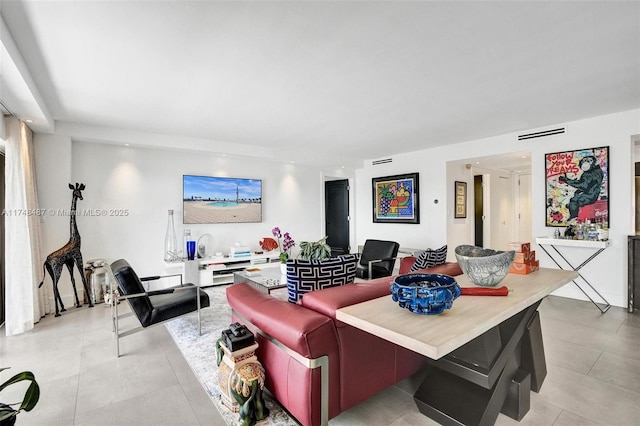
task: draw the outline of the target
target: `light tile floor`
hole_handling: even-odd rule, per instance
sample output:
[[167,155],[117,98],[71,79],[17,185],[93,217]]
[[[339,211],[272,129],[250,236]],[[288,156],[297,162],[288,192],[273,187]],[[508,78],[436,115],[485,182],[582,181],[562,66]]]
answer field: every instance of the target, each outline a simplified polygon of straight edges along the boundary
[[[116,358],[108,308],[98,306],[94,308],[69,309],[61,318],[45,317],[32,332],[6,338],[0,329],[0,366],[11,366],[11,370],[3,372],[0,379],[7,379],[9,374],[27,370],[34,372],[41,386],[41,401],[31,413],[21,413],[18,419],[19,426],[41,425],[225,425],[223,421],[163,325],[121,339],[122,357]],[[627,314],[623,308],[612,308],[602,315],[591,303],[549,296],[540,307],[548,373],[540,394],[532,393],[531,410],[520,423],[524,425],[640,425],[640,314]],[[386,390],[331,420],[331,426],[354,425],[430,425],[436,423],[420,414],[413,401],[412,394],[420,380],[419,374]],[[17,385],[2,392],[3,402],[20,391]],[[497,425],[517,425],[516,421],[500,414]]]

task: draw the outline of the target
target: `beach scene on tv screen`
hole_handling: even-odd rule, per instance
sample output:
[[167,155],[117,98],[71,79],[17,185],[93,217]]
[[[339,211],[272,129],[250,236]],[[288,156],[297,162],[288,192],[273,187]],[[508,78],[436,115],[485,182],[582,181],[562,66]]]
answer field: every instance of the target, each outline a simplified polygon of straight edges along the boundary
[[183,180],[183,209],[184,213],[183,224],[262,222],[262,181],[255,179],[228,178],[205,176],[196,176],[184,175]]

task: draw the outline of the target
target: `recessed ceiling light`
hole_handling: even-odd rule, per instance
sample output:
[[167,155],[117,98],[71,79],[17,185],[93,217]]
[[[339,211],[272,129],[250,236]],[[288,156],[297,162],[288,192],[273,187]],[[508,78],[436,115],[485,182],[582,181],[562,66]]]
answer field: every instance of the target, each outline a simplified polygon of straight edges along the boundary
[[24,121],[27,123],[33,123],[33,120],[31,119],[25,119]]
[[123,145],[127,147],[131,145],[129,143],[125,143],[125,144]]

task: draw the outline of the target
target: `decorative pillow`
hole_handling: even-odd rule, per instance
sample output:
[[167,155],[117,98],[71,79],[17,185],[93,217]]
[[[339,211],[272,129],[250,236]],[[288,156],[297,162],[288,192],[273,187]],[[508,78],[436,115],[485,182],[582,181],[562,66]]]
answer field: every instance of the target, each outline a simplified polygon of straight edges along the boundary
[[334,258],[318,260],[291,259],[287,261],[287,276],[288,298],[289,302],[296,303],[305,293],[316,290],[338,286],[354,282],[358,258],[356,254],[349,254]]
[[408,272],[413,272],[419,270],[443,264],[445,263],[447,254],[447,245],[445,245],[435,250],[431,249],[427,249],[421,252],[416,259],[416,260]]

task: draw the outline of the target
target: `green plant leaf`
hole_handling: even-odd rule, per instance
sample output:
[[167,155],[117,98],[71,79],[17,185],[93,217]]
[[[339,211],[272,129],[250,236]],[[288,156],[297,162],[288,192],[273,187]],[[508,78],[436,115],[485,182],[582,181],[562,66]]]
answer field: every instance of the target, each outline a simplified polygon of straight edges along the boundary
[[[40,392],[39,386],[33,373],[29,371],[25,371],[15,375],[0,385],[0,391],[1,391],[11,385],[22,381],[27,380],[31,382],[25,393],[23,400],[20,405],[19,409],[17,411],[23,410],[27,411],[31,411],[35,406],[39,400]],[[2,368],[0,371],[4,370],[7,368]],[[2,406],[6,407],[5,403],[3,405]]]
[[300,249],[299,258],[308,260],[315,259],[319,260],[329,258],[331,253],[331,248],[326,243],[327,235],[316,242],[309,242],[305,241],[300,243]]

